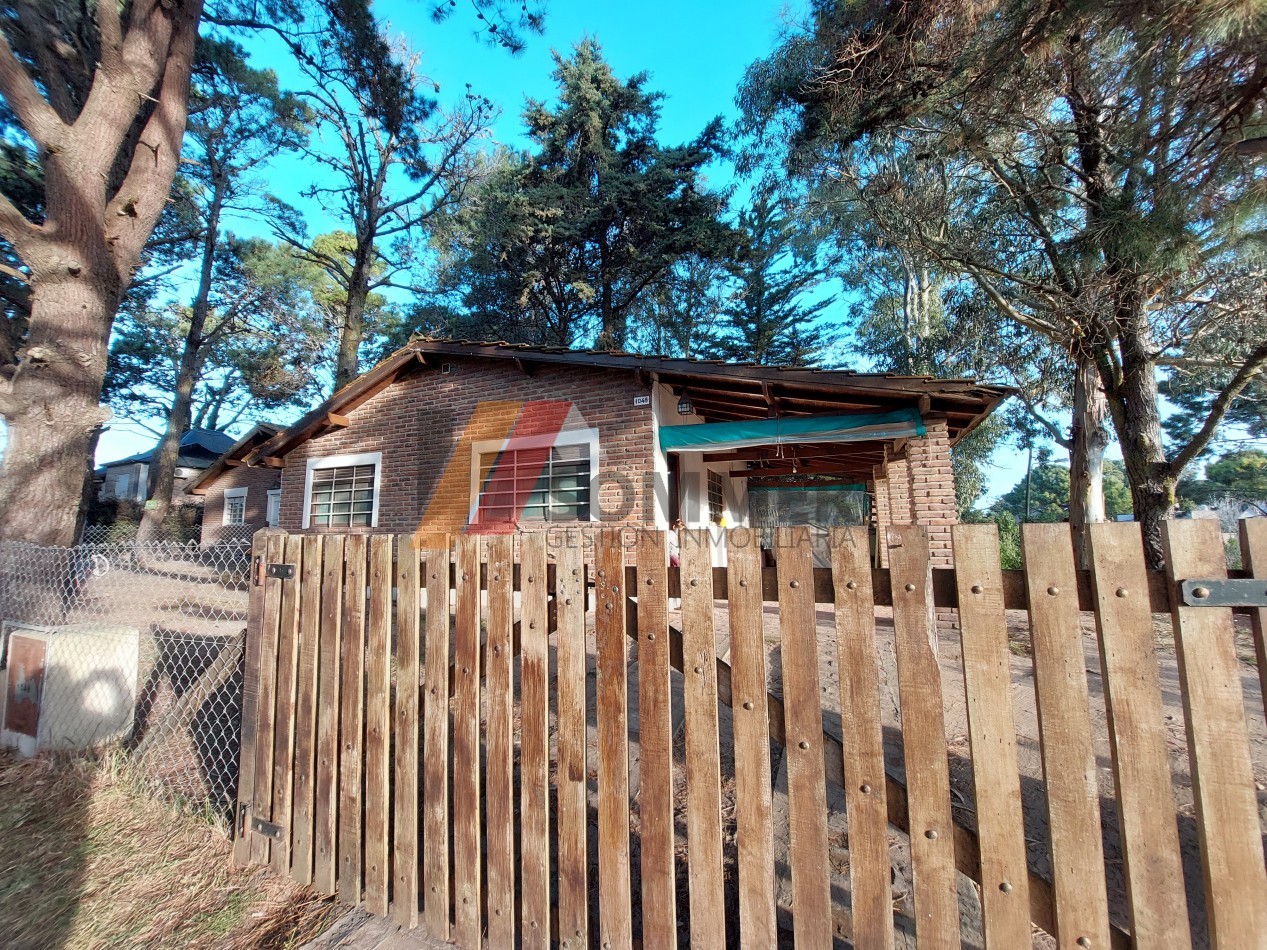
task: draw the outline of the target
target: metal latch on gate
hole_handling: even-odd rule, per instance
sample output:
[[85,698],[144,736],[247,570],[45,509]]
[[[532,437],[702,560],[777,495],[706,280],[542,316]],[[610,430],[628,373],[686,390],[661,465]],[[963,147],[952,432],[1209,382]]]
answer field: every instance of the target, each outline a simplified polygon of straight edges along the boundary
[[1181,581],[1181,598],[1184,606],[1233,607],[1267,607],[1267,579],[1240,578],[1234,579],[1191,579]]
[[279,579],[292,579],[295,575],[295,565],[284,563],[271,563],[267,565],[266,573],[268,577]]
[[250,816],[250,825],[251,831],[269,838],[275,841],[280,841],[283,837],[283,830],[280,825],[255,816]]

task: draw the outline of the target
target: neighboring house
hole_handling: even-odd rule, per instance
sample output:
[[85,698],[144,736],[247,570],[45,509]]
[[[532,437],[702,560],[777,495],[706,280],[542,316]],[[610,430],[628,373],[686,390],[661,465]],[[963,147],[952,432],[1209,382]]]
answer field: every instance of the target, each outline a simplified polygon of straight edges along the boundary
[[[920,523],[928,526],[935,567],[950,564],[950,526],[957,518],[949,447],[986,417],[1011,390],[967,380],[774,367],[607,352],[418,338],[380,363],[288,428],[242,454],[232,474],[239,479],[280,474],[280,526],[288,531],[452,533],[464,530],[557,529],[616,524],[668,527],[680,517],[688,527],[710,527],[719,543],[724,527],[789,523]],[[717,543],[715,559],[724,564],[724,544]],[[213,520],[213,501],[208,497],[206,520]]]
[[[99,466],[94,474],[98,500],[103,502],[118,501],[143,503],[149,499],[153,486],[153,462],[160,448],[156,445],[149,450]],[[192,429],[182,436],[175,474],[176,482],[173,498],[178,504],[190,481],[210,466],[233,445],[233,438],[223,432],[201,429]]]
[[242,461],[245,456],[282,431],[282,427],[260,422],[191,482],[187,489],[191,495],[204,496],[201,542],[206,545],[247,538],[260,528],[279,524],[281,471],[275,468],[245,466]]

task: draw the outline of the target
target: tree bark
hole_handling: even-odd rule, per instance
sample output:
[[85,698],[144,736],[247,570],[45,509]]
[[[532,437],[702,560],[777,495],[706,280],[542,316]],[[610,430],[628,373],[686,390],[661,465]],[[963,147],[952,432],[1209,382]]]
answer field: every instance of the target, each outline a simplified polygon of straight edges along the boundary
[[0,539],[66,546],[75,543],[89,449],[94,434],[110,415],[100,402],[110,332],[123,290],[167,201],[176,170],[187,113],[189,85],[202,0],[130,8],[126,38],[120,34],[115,7],[98,7],[102,44],[89,95],[72,125],[55,111],[0,34],[0,94],[39,150],[45,185],[45,222],[34,225],[0,194],[0,229],[30,270],[31,308],[26,340],[15,365],[0,366],[0,412],[8,424],[9,444],[0,475]]
[[353,281],[353,285],[349,288],[344,310],[344,320],[340,329],[335,367],[334,388],[336,392],[359,376],[359,352],[364,336],[364,315],[368,293],[362,281]]
[[1164,554],[1161,538],[1161,524],[1173,516],[1177,475],[1167,458],[1163,441],[1156,364],[1152,354],[1155,349],[1145,313],[1136,293],[1132,290],[1122,295],[1117,314],[1117,364],[1111,348],[1103,347],[1097,357],[1097,364],[1107,392],[1113,396],[1109,403],[1114,426],[1131,490],[1134,515],[1141,528],[1146,559],[1151,568],[1164,568]]
[[1103,463],[1110,437],[1107,400],[1093,360],[1079,357],[1074,387],[1072,437],[1070,444],[1070,489],[1069,510],[1076,555],[1081,567],[1089,567],[1088,525],[1106,520],[1105,499],[1103,485]]
[[25,348],[26,354],[4,397],[9,440],[0,477],[0,540],[22,540],[44,545],[69,546],[75,543],[84,488],[85,464],[97,430],[111,415],[100,403],[111,320],[119,303],[119,293],[109,276],[89,276],[86,269],[79,278],[65,273],[59,279],[41,280],[33,286],[30,330]]

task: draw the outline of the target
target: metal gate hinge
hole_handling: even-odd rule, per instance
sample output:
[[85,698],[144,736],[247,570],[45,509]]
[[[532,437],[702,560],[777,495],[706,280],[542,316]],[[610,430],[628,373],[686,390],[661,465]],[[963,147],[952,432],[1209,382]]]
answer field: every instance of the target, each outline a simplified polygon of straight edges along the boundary
[[267,576],[271,578],[282,579],[292,579],[295,575],[295,565],[284,563],[271,563],[267,565]]
[[1180,590],[1182,602],[1186,606],[1227,607],[1267,607],[1267,579],[1240,578],[1236,579],[1191,579],[1181,581]]
[[251,831],[269,838],[276,841],[281,841],[283,837],[283,830],[280,825],[258,817],[251,816],[250,821]]

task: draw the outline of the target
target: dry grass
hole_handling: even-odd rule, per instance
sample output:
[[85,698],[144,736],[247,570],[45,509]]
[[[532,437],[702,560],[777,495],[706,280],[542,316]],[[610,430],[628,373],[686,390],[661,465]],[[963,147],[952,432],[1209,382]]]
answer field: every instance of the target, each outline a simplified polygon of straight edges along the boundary
[[229,839],[212,820],[180,812],[150,798],[111,755],[101,759],[61,756],[20,762],[0,756],[0,945],[8,947],[190,947],[241,948],[297,946],[324,929],[334,905],[303,888],[256,869],[241,872],[231,867]]

